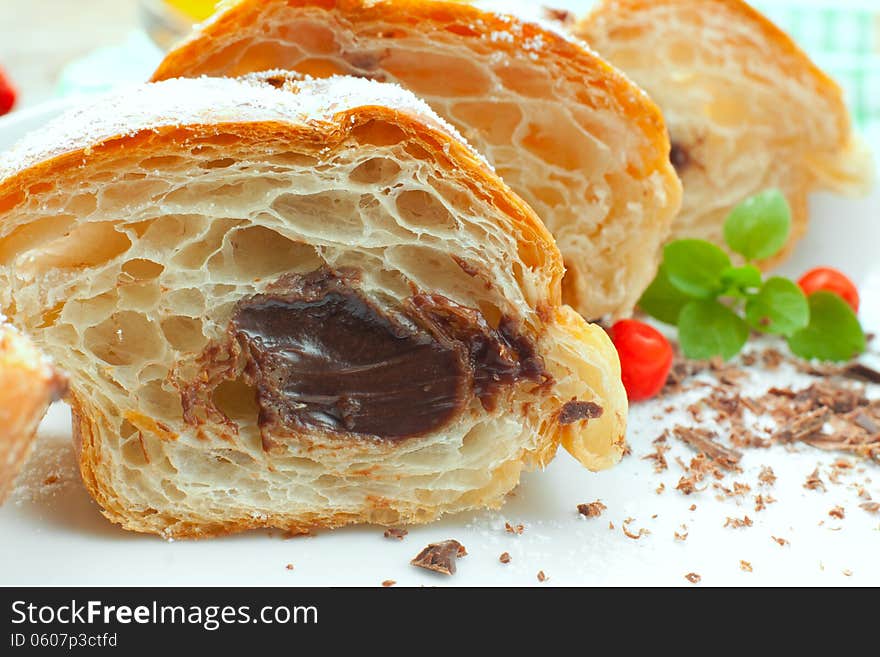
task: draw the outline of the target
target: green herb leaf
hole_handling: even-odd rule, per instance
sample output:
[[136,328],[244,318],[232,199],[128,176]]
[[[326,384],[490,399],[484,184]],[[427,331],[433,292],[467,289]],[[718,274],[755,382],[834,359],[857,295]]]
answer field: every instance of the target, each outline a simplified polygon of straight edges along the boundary
[[644,293],[638,304],[642,310],[658,320],[668,324],[677,325],[681,309],[692,299],[671,284],[664,267],[662,265],[655,279]]
[[730,267],[722,272],[721,279],[726,291],[730,291],[734,290],[738,292],[745,293],[750,290],[761,288],[763,280],[762,272],[755,265],[748,264],[741,267]]
[[799,286],[786,278],[774,277],[767,281],[756,296],[749,299],[746,305],[746,319],[753,328],[766,333],[789,336],[807,327],[810,322],[810,308],[807,298]]
[[670,242],[664,249],[664,268],[672,285],[685,294],[700,299],[711,299],[722,291],[721,274],[732,265],[726,253],[713,244],[700,240],[690,239]]
[[866,345],[866,338],[857,318],[851,307],[836,294],[820,290],[809,297],[810,321],[808,327],[791,336],[788,340],[792,352],[805,359],[818,359],[828,361],[848,361],[865,351]]
[[791,229],[791,210],[786,198],[779,190],[771,189],[747,199],[733,210],[726,220],[724,228],[724,237],[731,249],[751,260],[762,260],[777,254],[787,242]]
[[693,359],[708,359],[719,355],[726,360],[738,354],[748,339],[749,329],[745,321],[729,308],[713,300],[690,301],[682,310],[679,317],[679,341],[686,357]]

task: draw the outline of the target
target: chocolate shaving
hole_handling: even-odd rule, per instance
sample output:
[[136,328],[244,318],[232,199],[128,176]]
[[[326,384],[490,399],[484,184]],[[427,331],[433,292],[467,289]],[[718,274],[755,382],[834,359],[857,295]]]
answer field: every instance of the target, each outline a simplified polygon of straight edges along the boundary
[[500,555],[499,560],[502,564],[507,564],[511,562],[511,557],[509,553],[505,552]]
[[545,17],[549,20],[558,22],[564,25],[572,25],[576,20],[575,14],[569,10],[546,7],[544,7],[543,10]]
[[876,502],[866,502],[859,505],[859,507],[869,513],[876,514],[880,513],[880,503]]
[[654,441],[655,447],[655,451],[642,457],[642,460],[650,460],[654,462],[654,469],[655,473],[659,473],[668,469],[668,462],[664,454],[670,450],[670,448],[666,443],[665,433],[664,435]]
[[742,519],[727,517],[724,526],[725,528],[729,527],[737,529],[740,528],[745,528],[753,526],[753,522],[747,515]]
[[787,539],[779,537],[771,536],[772,540],[773,540],[779,545],[783,547],[790,545],[790,543]]
[[510,524],[509,522],[505,522],[505,532],[516,535],[522,535],[525,529],[524,524],[519,524],[515,526]]
[[804,484],[804,488],[811,490],[819,490],[826,491],[826,487],[820,476],[818,466],[807,478]]
[[828,512],[829,517],[830,516],[841,520],[845,518],[845,509],[840,506],[836,506]]
[[451,539],[438,543],[430,544],[425,548],[411,561],[411,565],[446,575],[453,575],[456,571],[456,559],[466,556],[467,552],[464,546],[456,540]]
[[758,479],[764,486],[771,487],[775,485],[777,478],[771,466],[762,466]]
[[408,531],[404,529],[390,528],[384,531],[384,538],[391,539],[402,540],[408,533]]
[[395,585],[397,581],[393,580],[386,580],[382,582],[382,586],[388,588],[386,587],[391,587]]
[[774,440],[781,442],[787,442],[804,441],[821,432],[831,415],[831,411],[824,407],[815,410],[803,416],[797,417],[777,432],[774,436]]
[[624,535],[631,539],[635,540],[639,540],[644,536],[650,535],[650,530],[643,528],[639,528],[638,533],[634,533],[630,531],[628,525],[636,520],[633,518],[627,518],[622,525],[622,531]]
[[567,425],[584,420],[595,419],[601,418],[605,410],[596,403],[573,400],[565,404],[559,414],[559,423],[563,425]]
[[542,570],[537,573],[537,578],[539,582],[546,582],[549,578],[544,572],[543,570]]
[[688,573],[684,578],[692,584],[698,584],[702,579],[700,575],[696,573]]
[[714,440],[714,434],[704,429],[694,429],[678,425],[673,430],[675,436],[701,453],[706,455],[725,469],[730,470],[736,469],[737,465],[742,460],[742,453],[724,446]]
[[843,367],[840,372],[842,376],[880,385],[880,371],[877,370],[860,363],[855,363]]
[[880,433],[880,425],[872,418],[862,412],[858,412],[852,419],[853,423],[866,431],[870,434],[876,434]]
[[600,501],[598,500],[592,503],[580,504],[577,506],[578,512],[582,515],[588,518],[599,518],[607,507]]

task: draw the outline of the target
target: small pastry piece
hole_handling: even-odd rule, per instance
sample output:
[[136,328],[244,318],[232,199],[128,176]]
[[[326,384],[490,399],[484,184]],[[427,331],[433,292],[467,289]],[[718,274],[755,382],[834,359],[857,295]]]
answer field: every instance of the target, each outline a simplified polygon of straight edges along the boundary
[[60,398],[66,388],[66,380],[26,337],[10,326],[0,323],[0,504],[4,501],[12,488],[15,478],[31,452],[37,429],[50,404]]
[[575,28],[575,32],[645,89],[664,111],[672,142],[672,159],[685,188],[683,208],[674,225],[673,237],[697,237],[723,245],[723,224],[731,209],[745,199],[768,188],[777,187],[785,193],[793,210],[793,231],[787,247],[769,266],[787,257],[808,228],[808,193],[821,188],[848,194],[864,192],[873,179],[870,156],[853,133],[840,88],[811,62],[789,37],[750,6],[739,0],[604,0]]
[[[396,86],[345,77],[300,83],[279,74],[260,80],[181,79],[123,91],[45,127],[8,154],[0,167],[0,306],[72,375],[71,398],[83,480],[108,517],[129,529],[178,537],[208,536],[258,527],[278,527],[295,532],[365,521],[393,526],[430,521],[444,513],[501,504],[524,470],[543,466],[562,442],[589,469],[607,468],[622,457],[626,405],[617,356],[607,335],[561,303],[562,258],[540,220],[426,104]],[[587,403],[602,410],[585,415],[565,410]]]
[[656,273],[660,248],[680,203],[680,184],[670,164],[668,135],[659,110],[637,87],[582,44],[559,31],[461,3],[426,0],[245,0],[229,5],[166,58],[154,75],[154,80],[205,75],[238,75],[277,67],[318,77],[345,74],[398,83],[425,99],[435,111],[459,129],[478,151],[485,154],[500,176],[536,211],[557,240],[568,270],[564,285],[565,300],[590,319],[627,315]]

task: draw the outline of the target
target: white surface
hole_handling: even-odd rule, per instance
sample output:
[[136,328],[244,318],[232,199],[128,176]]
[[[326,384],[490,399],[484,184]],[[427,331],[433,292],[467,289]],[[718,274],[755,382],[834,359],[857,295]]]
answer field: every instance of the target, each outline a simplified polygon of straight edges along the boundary
[[[686,585],[685,573],[700,573],[703,585],[880,585],[880,561],[876,558],[880,537],[880,517],[859,509],[853,483],[863,484],[880,501],[880,466],[858,462],[852,474],[833,486],[825,473],[837,456],[802,446],[796,454],[780,449],[746,451],[743,474],[726,480],[749,483],[754,493],[769,492],[779,501],[758,514],[749,495],[740,506],[734,500],[717,501],[712,490],[686,497],[674,490],[681,473],[673,457],[689,458],[692,453],[673,439],[669,470],[657,476],[650,461],[640,460],[663,429],[685,419],[681,412],[663,413],[669,401],[633,407],[629,439],[634,451],[616,470],[596,475],[586,472],[562,450],[547,471],[528,474],[503,510],[458,516],[414,530],[402,541],[384,539],[380,527],[361,527],[322,533],[314,537],[284,539],[280,532],[258,532],[210,541],[169,543],[154,537],[129,534],[105,521],[79,481],[70,442],[69,413],[64,405],[53,406],[42,429],[38,445],[10,501],[0,511],[0,584],[187,585],[377,585],[388,578],[405,585]],[[869,329],[880,329],[880,262],[875,258],[880,237],[880,193],[855,202],[823,196],[814,199],[812,230],[784,271],[793,275],[819,264],[838,266],[852,275],[863,291],[863,320]],[[426,543],[454,537],[469,549],[454,578],[442,578],[409,566],[409,561]],[[0,120],[0,153],[27,130],[38,129],[65,104],[58,103]],[[576,505],[600,499],[609,507],[601,519],[579,518]],[[779,480],[773,490],[763,491],[755,480],[762,464],[772,466]],[[819,465],[829,491],[825,494],[803,489],[804,480]],[[624,536],[620,528],[627,517],[635,518],[629,529],[648,528],[652,533],[637,541]],[[750,529],[724,529],[725,518],[748,515],[755,523]],[[757,388],[793,382],[794,375],[762,376]],[[504,532],[505,521],[526,526],[521,537]],[[830,519],[828,511],[837,504],[846,508],[845,520]],[[673,534],[685,523],[689,535],[686,542],[675,541]],[[513,560],[505,567],[497,559],[506,550]],[[752,563],[753,573],[740,571],[740,559]],[[788,539],[791,546],[780,547],[770,536]],[[539,569],[551,578],[544,584],[536,582]],[[50,474],[59,478],[57,484],[42,484]],[[661,481],[667,486],[664,495],[654,493]],[[880,387],[874,385],[869,396],[880,397]]]

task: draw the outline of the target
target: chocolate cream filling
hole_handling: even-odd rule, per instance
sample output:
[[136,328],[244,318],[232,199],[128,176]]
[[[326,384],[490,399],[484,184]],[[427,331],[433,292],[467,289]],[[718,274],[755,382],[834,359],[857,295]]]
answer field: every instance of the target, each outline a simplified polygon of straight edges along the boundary
[[264,436],[314,430],[379,438],[392,441],[427,435],[448,426],[476,397],[488,411],[495,408],[500,391],[521,381],[550,382],[550,378],[531,341],[519,334],[513,321],[506,317],[493,329],[479,311],[458,304],[440,295],[417,294],[405,300],[399,308],[387,309],[370,300],[358,289],[356,272],[337,272],[324,268],[310,274],[287,276],[271,287],[271,292],[242,299],[234,310],[229,329],[231,339],[240,349],[239,367],[256,391],[260,427]]

